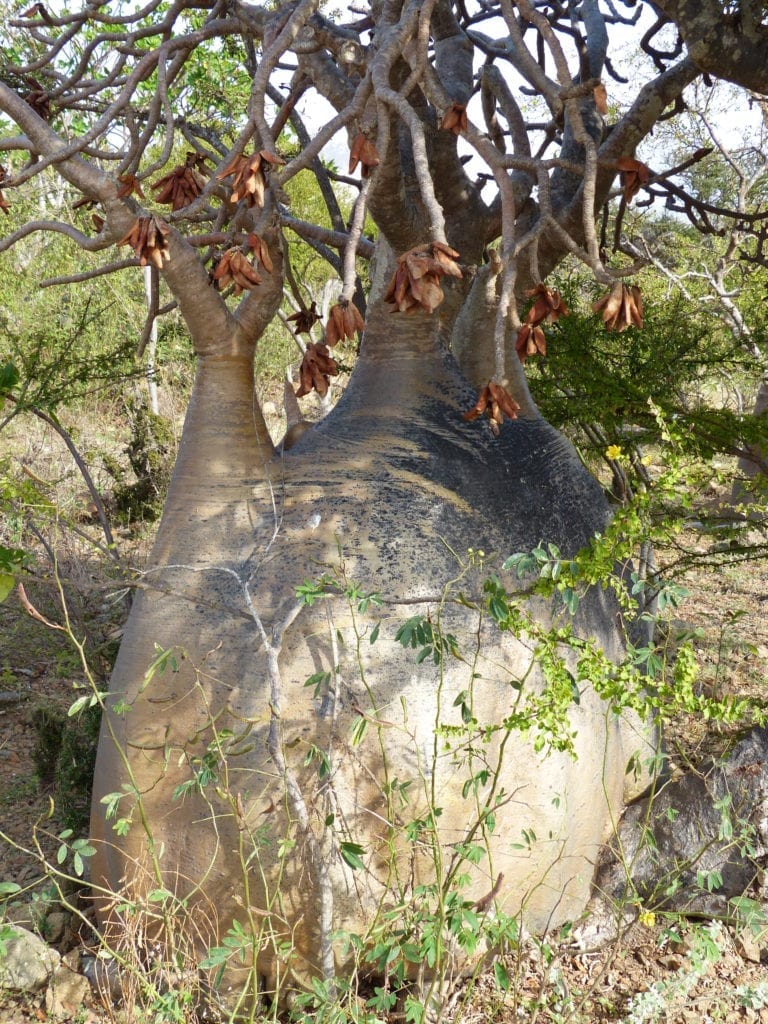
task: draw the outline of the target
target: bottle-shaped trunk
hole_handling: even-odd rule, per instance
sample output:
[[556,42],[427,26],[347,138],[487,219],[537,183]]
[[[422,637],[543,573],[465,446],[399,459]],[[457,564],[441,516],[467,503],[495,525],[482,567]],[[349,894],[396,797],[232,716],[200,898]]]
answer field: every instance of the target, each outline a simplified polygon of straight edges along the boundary
[[[343,969],[346,943],[331,940],[341,929],[365,937],[389,907],[415,908],[415,885],[446,893],[462,877],[462,897],[472,903],[494,890],[499,907],[541,929],[579,914],[587,898],[594,859],[622,802],[625,765],[653,737],[638,725],[609,714],[585,681],[566,700],[573,753],[555,751],[545,735],[541,755],[534,755],[535,709],[546,705],[546,684],[533,656],[533,641],[490,625],[482,584],[509,554],[549,541],[569,556],[605,525],[608,510],[601,492],[566,441],[533,411],[492,434],[485,424],[462,419],[476,398],[442,344],[439,317],[393,315],[380,305],[371,310],[359,361],[348,390],[333,412],[293,448],[265,465],[249,418],[247,386],[238,387],[235,410],[225,383],[213,401],[202,371],[154,556],[158,561],[134,610],[115,673],[112,700],[126,700],[132,710],[107,718],[123,752],[105,731],[97,771],[94,833],[104,835],[101,795],[121,788],[129,766],[152,832],[151,845],[137,823],[99,863],[100,881],[117,888],[126,862],[147,864],[162,849],[156,868],[167,887],[215,907],[222,930],[249,906],[254,956],[268,986]],[[620,654],[615,608],[602,592],[585,599],[572,626]],[[184,648],[185,660],[144,682],[155,644]],[[462,864],[461,844],[483,848]],[[552,610],[540,606],[535,614],[546,625]]]

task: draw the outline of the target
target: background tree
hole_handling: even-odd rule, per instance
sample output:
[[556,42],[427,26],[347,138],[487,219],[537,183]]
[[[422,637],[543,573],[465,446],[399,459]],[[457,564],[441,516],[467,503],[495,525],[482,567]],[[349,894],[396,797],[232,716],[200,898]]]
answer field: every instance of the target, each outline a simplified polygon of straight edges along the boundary
[[[715,61],[681,45],[701,20],[682,6],[615,3],[385,3],[331,18],[312,0],[282,6],[152,1],[139,11],[93,4],[61,13],[40,2],[10,19],[0,74],[0,109],[15,126],[4,133],[3,207],[56,174],[78,198],[74,217],[32,217],[0,244],[6,250],[41,232],[60,232],[86,251],[110,253],[92,276],[125,266],[126,256],[159,275],[186,322],[199,367],[164,517],[123,640],[103,729],[94,806],[95,881],[104,891],[171,892],[215,909],[215,932],[246,913],[249,955],[271,988],[315,972],[331,977],[345,960],[336,928],[364,933],[389,901],[408,906],[421,881],[431,885],[447,853],[482,830],[493,857],[468,869],[468,905],[492,898],[539,929],[575,916],[585,901],[594,857],[625,796],[625,765],[646,763],[656,737],[635,716],[610,716],[587,680],[531,637],[557,610],[540,607],[524,629],[501,596],[481,589],[489,562],[544,541],[569,557],[607,524],[608,505],[568,444],[539,416],[526,385],[521,361],[545,350],[547,326],[568,313],[560,295],[543,281],[568,256],[583,262],[606,292],[597,307],[609,331],[642,326],[642,295],[628,279],[643,263],[610,262],[595,222],[618,182],[625,207],[643,187],[680,199],[699,225],[712,211],[676,181],[708,154],[699,149],[666,169],[636,160],[635,150],[661,120],[684,110],[685,89],[704,75],[747,73],[732,36],[752,42],[768,30],[755,5],[696,5],[721,31]],[[364,334],[355,372],[339,406],[289,452],[276,452],[253,388],[255,350],[281,303],[295,237],[319,251],[340,277],[340,298],[302,360],[299,393],[326,391],[338,365],[329,348]],[[598,636],[608,655],[620,655],[616,608],[605,594],[589,592],[569,624],[579,637]],[[612,48],[651,14],[640,44],[651,72],[624,104],[609,95],[622,73]],[[326,145],[346,131],[356,195],[349,218],[320,155]],[[304,171],[314,175],[328,215],[310,224],[288,208],[289,183]],[[735,215],[760,243],[761,210]],[[429,807],[436,844],[413,844]],[[356,260],[374,255],[365,303]],[[528,849],[510,849],[509,832],[523,829]],[[419,676],[402,647],[422,646]],[[163,308],[157,286],[145,330]],[[101,915],[116,927],[119,915],[104,898]],[[375,241],[363,234],[367,214],[378,228]],[[297,326],[311,329],[314,313],[304,309]],[[746,87],[762,88],[758,67]]]

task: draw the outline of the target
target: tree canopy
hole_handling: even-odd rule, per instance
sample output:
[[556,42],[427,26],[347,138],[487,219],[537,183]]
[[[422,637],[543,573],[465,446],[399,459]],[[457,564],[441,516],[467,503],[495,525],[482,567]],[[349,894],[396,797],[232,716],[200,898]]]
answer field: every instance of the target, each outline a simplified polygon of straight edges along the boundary
[[[659,123],[685,111],[687,86],[719,76],[754,92],[764,91],[766,16],[761,4],[602,2],[377,3],[340,13],[313,2],[272,5],[156,1],[141,6],[87,3],[75,10],[38,3],[11,16],[0,52],[0,107],[6,118],[1,146],[3,210],[13,218],[21,197],[51,193],[54,172],[72,188],[58,218],[27,216],[0,244],[4,251],[38,231],[59,231],[103,260],[83,278],[140,263],[161,270],[197,342],[237,330],[257,335],[275,310],[263,292],[279,290],[279,278],[291,268],[278,257],[279,237],[301,239],[321,253],[342,281],[341,302],[328,323],[328,342],[356,333],[365,310],[354,258],[373,254],[373,237],[364,233],[367,215],[394,256],[406,255],[387,297],[399,311],[434,310],[442,304],[446,279],[454,283],[440,312],[449,334],[461,301],[491,245],[499,242],[490,264],[495,279],[494,330],[469,353],[456,352],[471,378],[506,380],[514,346],[531,354],[542,348],[541,324],[558,318],[543,292],[535,315],[522,324],[517,305],[569,253],[579,258],[612,293],[606,323],[616,329],[642,321],[640,293],[616,284],[643,262],[613,259],[622,241],[620,215],[611,249],[595,221],[608,199],[619,198],[623,208],[642,190],[684,214],[702,231],[719,231],[724,216],[758,238],[756,258],[762,259],[764,211],[713,205],[688,187],[685,171],[721,159],[706,146],[673,157],[662,151],[653,167],[635,158],[637,148]],[[313,224],[292,212],[286,188],[303,170],[314,175],[327,212]],[[303,366],[302,389],[323,388],[335,366],[328,352],[313,347]],[[349,172],[341,174],[327,159],[329,144],[338,157],[343,139],[350,148]],[[355,196],[351,217],[343,215],[343,189]]]

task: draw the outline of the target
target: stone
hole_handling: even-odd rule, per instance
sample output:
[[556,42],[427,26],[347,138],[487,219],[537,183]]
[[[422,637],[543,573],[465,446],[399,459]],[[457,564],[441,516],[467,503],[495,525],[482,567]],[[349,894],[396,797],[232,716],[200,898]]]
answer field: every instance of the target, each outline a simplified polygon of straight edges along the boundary
[[44,924],[44,933],[48,942],[52,944],[57,944],[63,937],[67,921],[67,915],[61,911],[53,911],[46,916]]
[[34,992],[43,988],[59,964],[61,956],[54,950],[49,948],[45,942],[37,936],[23,928],[14,925],[12,936],[5,940],[6,951],[5,956],[0,959],[0,987],[17,991]]
[[26,902],[15,902],[6,906],[5,911],[5,918],[8,923],[20,926],[28,930],[36,930],[39,925],[41,918],[39,908],[30,901]]
[[728,916],[730,900],[750,890],[757,882],[768,851],[768,728],[755,728],[743,737],[725,757],[662,785],[654,795],[629,806],[619,825],[617,838],[606,852],[596,874],[594,892],[613,904],[622,902],[630,889],[651,909],[663,908],[703,916]]
[[70,970],[65,964],[60,964],[55,971],[46,992],[45,1002],[47,1014],[54,1017],[72,1017],[78,1013],[90,993],[90,985],[87,978]]
[[761,941],[762,936],[756,936],[753,931],[748,928],[744,928],[734,936],[735,947],[740,956],[746,960],[755,963],[760,963],[761,959],[762,945]]

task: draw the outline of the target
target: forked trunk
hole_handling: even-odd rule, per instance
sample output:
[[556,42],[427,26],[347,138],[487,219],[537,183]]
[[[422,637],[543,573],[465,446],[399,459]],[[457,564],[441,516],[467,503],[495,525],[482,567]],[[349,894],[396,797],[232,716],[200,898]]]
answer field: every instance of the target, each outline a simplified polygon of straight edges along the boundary
[[[242,362],[202,364],[151,569],[132,613],[114,676],[111,699],[132,706],[107,718],[122,750],[118,752],[105,726],[96,773],[93,834],[107,841],[97,860],[96,882],[118,890],[126,873],[136,892],[155,887],[146,837],[136,816],[126,837],[109,836],[100,799],[132,775],[143,801],[164,886],[181,895],[194,892],[201,914],[216,915],[221,930],[235,919],[257,930],[252,945],[268,987],[344,969],[343,943],[330,940],[340,930],[367,937],[384,912],[399,907],[404,919],[415,906],[419,883],[450,889],[466,871],[471,879],[461,894],[470,903],[488,894],[501,873],[498,906],[540,930],[578,915],[587,899],[595,858],[622,803],[626,763],[651,738],[645,730],[608,712],[586,683],[570,712],[577,760],[560,753],[534,756],[531,738],[501,726],[543,684],[528,639],[497,631],[477,609],[488,568],[467,549],[484,550],[486,566],[545,540],[572,554],[605,524],[608,510],[601,491],[565,440],[533,411],[493,436],[484,424],[461,420],[475,397],[441,344],[437,316],[395,317],[378,305],[370,313],[361,356],[346,394],[333,412],[291,450],[265,464],[249,411],[250,381]],[[434,633],[455,635],[458,652],[420,661],[394,639],[400,625],[420,614]],[[583,601],[574,628],[599,638],[610,655],[621,652],[615,613],[602,592]],[[144,682],[155,646],[184,648],[185,660]],[[326,595],[302,605],[295,587],[323,576]],[[462,842],[485,847],[478,864],[455,865]],[[193,769],[200,784],[174,799]],[[375,590],[382,606],[359,601]]]

